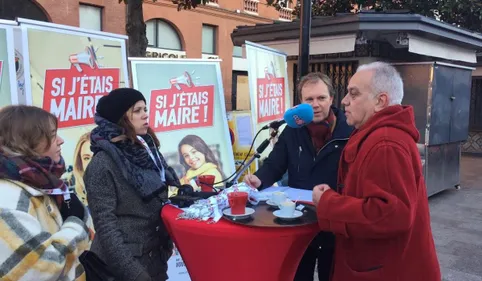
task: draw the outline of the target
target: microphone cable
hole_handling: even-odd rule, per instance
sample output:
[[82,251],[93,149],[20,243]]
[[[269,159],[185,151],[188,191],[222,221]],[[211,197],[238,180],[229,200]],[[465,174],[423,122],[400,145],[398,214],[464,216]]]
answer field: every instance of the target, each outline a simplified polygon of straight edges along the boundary
[[262,131],[266,129],[261,128],[257,133],[254,138],[252,142],[249,150],[246,156],[242,162],[239,166],[234,173],[227,178],[221,181],[217,182],[213,184],[213,189],[217,191],[218,192],[214,187],[214,185],[227,182],[235,176],[236,176],[239,171],[243,168],[245,164],[247,159],[249,158],[250,154],[253,150],[254,145],[257,138]]

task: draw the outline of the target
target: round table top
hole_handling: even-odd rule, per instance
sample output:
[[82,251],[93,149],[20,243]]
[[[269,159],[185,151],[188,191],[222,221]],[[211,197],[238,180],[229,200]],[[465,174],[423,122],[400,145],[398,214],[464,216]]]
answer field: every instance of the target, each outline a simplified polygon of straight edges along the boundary
[[248,226],[259,227],[275,227],[279,228],[288,227],[293,227],[316,224],[317,223],[316,208],[312,204],[304,203],[297,203],[297,205],[303,205],[304,207],[302,211],[304,213],[301,217],[294,220],[283,220],[277,217],[272,212],[278,210],[278,208],[268,205],[265,201],[261,201],[257,205],[251,206],[247,206],[255,210],[254,214],[246,219],[241,219],[224,215],[223,214],[223,218],[234,223]]

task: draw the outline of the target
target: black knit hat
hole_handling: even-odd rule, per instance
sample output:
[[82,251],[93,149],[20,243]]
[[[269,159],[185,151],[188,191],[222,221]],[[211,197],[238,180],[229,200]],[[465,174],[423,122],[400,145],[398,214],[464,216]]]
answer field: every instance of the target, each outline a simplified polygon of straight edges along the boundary
[[119,88],[112,91],[107,95],[102,97],[98,102],[96,109],[96,112],[102,117],[108,120],[113,123],[118,123],[124,114],[134,105],[139,101],[143,100],[145,103],[146,101],[142,93],[134,89],[130,88]]

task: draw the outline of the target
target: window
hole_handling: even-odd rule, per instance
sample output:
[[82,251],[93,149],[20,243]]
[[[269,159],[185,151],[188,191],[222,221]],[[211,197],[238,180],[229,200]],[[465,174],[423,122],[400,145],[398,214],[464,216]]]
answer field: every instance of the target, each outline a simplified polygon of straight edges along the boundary
[[146,33],[148,41],[148,46],[153,47],[165,49],[176,50],[182,50],[182,45],[181,40],[175,28],[169,23],[163,20],[159,19],[154,19],[146,22]]
[[50,22],[48,17],[42,8],[40,8],[38,4],[34,3],[39,1],[23,0],[0,0],[0,19],[12,20],[14,21],[18,18],[23,18],[35,20],[39,21]]
[[216,47],[215,49],[216,41],[216,26],[206,25],[203,24],[202,29],[202,53],[205,54],[215,54],[216,52]]
[[240,71],[232,71],[232,110],[251,110],[249,87],[248,72]]
[[92,30],[101,31],[102,29],[102,9],[103,8],[89,5],[80,4],[79,9],[79,27]]
[[285,8],[289,9],[291,8],[291,4],[293,4],[288,0],[280,0],[279,3],[282,8]]

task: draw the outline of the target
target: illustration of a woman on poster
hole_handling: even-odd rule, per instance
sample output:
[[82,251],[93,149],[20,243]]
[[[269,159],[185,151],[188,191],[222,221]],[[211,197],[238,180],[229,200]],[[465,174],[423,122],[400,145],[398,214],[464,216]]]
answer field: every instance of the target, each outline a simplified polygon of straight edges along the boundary
[[198,136],[194,135],[186,135],[180,142],[178,146],[179,158],[180,163],[184,166],[186,173],[181,180],[181,184],[191,184],[190,181],[195,178],[201,175],[214,175],[216,186],[222,186],[225,184],[220,183],[223,179],[223,175],[220,169],[220,166],[213,153],[206,143]]
[[74,156],[74,162],[73,173],[75,180],[75,192],[78,197],[84,205],[88,206],[87,200],[87,196],[83,179],[84,172],[91,160],[93,155],[92,151],[90,149],[90,131],[80,137],[75,149]]

